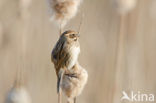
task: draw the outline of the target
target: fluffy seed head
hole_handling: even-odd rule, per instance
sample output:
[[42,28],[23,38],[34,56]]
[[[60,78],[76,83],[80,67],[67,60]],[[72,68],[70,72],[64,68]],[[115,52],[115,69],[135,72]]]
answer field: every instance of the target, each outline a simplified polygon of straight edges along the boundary
[[20,10],[20,11],[22,18],[28,18],[29,17],[29,13],[28,9],[30,6],[32,2],[32,0],[19,0]]
[[49,9],[51,14],[51,20],[54,21],[59,25],[61,24],[63,27],[66,23],[66,22],[75,16],[78,10],[78,8],[82,0],[48,0]]
[[21,8],[26,9],[28,9],[32,1],[33,0],[21,0],[19,1]]
[[114,5],[118,12],[122,14],[126,13],[133,9],[136,5],[136,2],[138,1],[134,0],[113,0]]
[[65,94],[68,98],[69,100],[74,98],[75,97],[79,96],[81,93],[83,89],[87,82],[88,76],[88,74],[86,70],[77,63],[72,69],[73,69],[72,74],[73,74],[77,77],[75,78],[76,77],[71,77],[67,75],[64,75],[62,83],[62,88]]
[[27,91],[26,88],[25,88],[22,86],[16,86],[12,88],[9,92],[7,96],[6,101],[5,103],[31,103],[31,100]]

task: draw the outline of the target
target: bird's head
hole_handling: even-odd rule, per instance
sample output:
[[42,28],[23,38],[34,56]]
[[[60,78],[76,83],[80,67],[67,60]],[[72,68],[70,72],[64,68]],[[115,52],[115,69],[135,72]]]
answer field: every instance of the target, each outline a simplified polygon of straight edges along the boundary
[[63,33],[62,34],[63,37],[69,42],[74,42],[78,41],[79,35],[77,32],[70,30],[68,30]]

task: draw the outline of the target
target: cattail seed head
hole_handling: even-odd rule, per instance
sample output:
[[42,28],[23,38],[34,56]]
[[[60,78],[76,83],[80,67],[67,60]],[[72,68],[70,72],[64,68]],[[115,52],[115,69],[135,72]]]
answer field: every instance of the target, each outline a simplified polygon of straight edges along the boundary
[[78,77],[71,77],[67,75],[64,75],[61,86],[62,86],[62,90],[63,90],[65,94],[68,98],[69,101],[75,97],[79,96],[83,90],[83,89],[85,86],[87,82],[88,76],[88,74],[86,70],[77,63],[72,69],[73,69],[71,72],[71,74],[74,74]]
[[19,1],[21,8],[26,9],[28,9],[32,1],[33,0],[21,0]]
[[56,22],[56,24],[64,26],[67,22],[69,20],[75,16],[78,10],[78,8],[82,0],[48,0],[48,4],[51,16],[51,20]]
[[31,103],[31,100],[29,95],[25,87],[21,86],[17,85],[19,86],[14,86],[9,92],[7,96],[6,101],[5,103]]
[[138,1],[135,0],[113,0],[114,5],[117,10],[120,14],[124,14],[129,12],[131,10],[136,6],[136,2]]
[[29,14],[28,9],[30,6],[32,2],[32,0],[19,0],[20,12],[22,17],[25,18],[29,17]]

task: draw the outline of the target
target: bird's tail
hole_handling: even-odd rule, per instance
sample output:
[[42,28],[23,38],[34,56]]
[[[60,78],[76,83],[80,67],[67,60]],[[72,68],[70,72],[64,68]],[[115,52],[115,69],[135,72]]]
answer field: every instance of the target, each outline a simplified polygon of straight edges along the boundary
[[57,86],[57,93],[61,93],[60,92],[62,81],[63,76],[65,71],[62,69],[61,68],[58,75]]
[[76,103],[76,96],[74,99],[74,103]]
[[58,98],[58,103],[61,103],[61,97],[62,93],[61,88],[62,81],[65,70],[61,69],[60,70],[58,76],[57,84],[57,88]]
[[74,97],[68,97],[67,102],[68,103],[76,103],[76,97],[72,98]]

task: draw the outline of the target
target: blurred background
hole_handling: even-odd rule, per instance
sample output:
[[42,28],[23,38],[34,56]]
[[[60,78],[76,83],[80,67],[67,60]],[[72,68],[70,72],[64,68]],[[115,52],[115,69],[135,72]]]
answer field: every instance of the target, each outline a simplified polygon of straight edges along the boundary
[[[127,101],[119,101],[122,95],[122,91],[125,91],[129,93],[132,91],[136,92],[156,94],[156,77],[155,79],[156,68],[156,0],[138,0],[136,7],[122,18],[113,5],[112,0],[84,0],[76,17],[71,20],[67,25],[64,30],[70,29],[77,30],[79,25],[82,11],[86,14],[83,22],[80,40],[81,48],[79,59],[80,64],[88,71],[89,75],[88,82],[82,94],[78,98],[78,103],[130,103]],[[59,30],[54,23],[49,21],[49,15],[47,5],[45,0],[0,0],[0,103],[4,103],[7,94],[15,81],[18,69],[22,69],[23,73],[22,76],[24,84],[28,91],[32,99],[32,103],[57,103],[56,81],[56,77],[54,68],[50,58],[52,49],[59,37]]]

